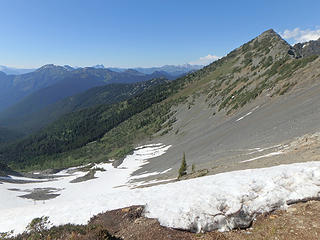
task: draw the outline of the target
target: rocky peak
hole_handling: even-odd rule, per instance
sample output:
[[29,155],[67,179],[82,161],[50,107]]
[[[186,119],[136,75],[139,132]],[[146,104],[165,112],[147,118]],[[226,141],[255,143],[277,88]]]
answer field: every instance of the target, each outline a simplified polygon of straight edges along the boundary
[[44,65],[37,70],[46,69],[50,69],[56,67],[54,64],[48,64]]
[[271,42],[269,43],[274,43],[275,45],[279,44],[283,47],[287,49],[290,48],[290,44],[287,43],[277,32],[272,29],[270,29],[266,31],[259,35],[256,39],[260,40],[269,41]]
[[295,55],[297,58],[302,57],[306,57],[314,55],[320,55],[320,38],[317,40],[312,40],[308,42],[300,43],[298,43],[293,46],[291,50]]
[[102,64],[98,64],[91,67],[93,67],[94,68],[99,69],[103,69],[106,67]]
[[67,71],[67,69],[65,67],[59,66],[52,64],[47,64],[37,69],[36,72],[41,72],[54,71],[58,70],[63,71]]
[[74,69],[74,68],[68,65],[64,65],[63,67],[67,70],[69,71],[73,71]]
[[281,36],[272,29],[269,29],[247,43],[242,46],[236,50],[237,55],[241,55],[245,57],[244,61],[249,62],[247,61],[253,62],[255,66],[264,59],[269,57],[275,61],[287,56],[289,50],[291,46],[285,40],[281,38]]
[[280,36],[276,33],[277,32],[273,30],[275,29],[271,29],[267,30],[260,34],[258,37],[273,36]]

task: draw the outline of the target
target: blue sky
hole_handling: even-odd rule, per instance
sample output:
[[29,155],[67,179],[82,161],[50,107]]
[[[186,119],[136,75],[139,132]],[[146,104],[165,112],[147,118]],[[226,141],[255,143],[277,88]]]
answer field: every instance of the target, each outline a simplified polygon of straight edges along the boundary
[[287,1],[276,0],[229,1],[199,0],[195,1],[179,0],[74,0],[0,0],[0,64],[15,67],[37,67],[49,63],[61,65],[67,64],[75,66],[89,66],[102,63],[106,66],[128,67],[145,66],[159,66],[167,64],[204,63],[224,55],[268,29],[272,28],[286,37],[290,43],[312,38],[320,37],[320,1]]

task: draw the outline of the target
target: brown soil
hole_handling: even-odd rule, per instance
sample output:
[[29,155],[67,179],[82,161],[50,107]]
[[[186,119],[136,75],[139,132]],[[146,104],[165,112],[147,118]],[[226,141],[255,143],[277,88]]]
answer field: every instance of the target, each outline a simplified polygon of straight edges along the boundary
[[243,230],[237,230],[226,232],[193,233],[176,229],[168,228],[161,226],[157,220],[143,217],[143,206],[136,206],[115,210],[100,214],[92,218],[86,226],[78,225],[67,225],[51,228],[50,230],[37,233],[25,233],[14,238],[5,238],[0,234],[1,239],[19,240],[38,239],[63,240],[67,239],[71,240],[98,240],[102,239],[111,240],[205,240],[281,240],[320,240],[320,201],[308,201],[310,202],[294,204],[286,210],[277,210],[270,214],[261,215],[253,223],[251,228]]
[[290,240],[288,239],[297,240],[299,239],[312,240],[320,239],[320,202],[316,201],[311,201],[306,203],[300,203],[292,206],[286,211],[282,211],[278,210],[271,214],[259,217],[256,222],[255,221],[251,229],[244,231],[234,231],[227,233],[225,233],[226,239],[231,239],[235,240],[246,239],[250,240],[257,239],[267,239]]
[[111,211],[98,215],[91,220],[89,224],[96,224],[117,237],[127,240],[168,240],[172,239],[195,240],[239,240],[272,239],[285,240],[289,239],[296,240],[301,239],[316,240],[320,239],[320,202],[316,201],[311,201],[306,203],[301,203],[293,205],[286,211],[282,211],[278,210],[273,213],[259,216],[250,229],[242,230],[236,230],[229,232],[222,233],[218,232],[202,233],[192,233],[175,229],[162,227],[156,219],[149,219],[142,216],[143,207],[137,206]]

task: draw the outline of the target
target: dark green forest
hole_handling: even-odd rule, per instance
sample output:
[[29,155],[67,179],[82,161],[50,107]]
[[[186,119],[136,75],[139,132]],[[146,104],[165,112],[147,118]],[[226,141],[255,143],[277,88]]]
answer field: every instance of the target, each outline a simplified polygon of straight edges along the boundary
[[16,143],[6,145],[1,148],[0,153],[1,162],[6,163],[20,169],[32,165],[38,164],[39,161],[43,161],[48,157],[67,152],[84,146],[89,143],[102,138],[104,134],[134,115],[141,112],[156,103],[158,103],[165,99],[175,91],[177,82],[172,83],[165,83],[150,89],[127,100],[114,104],[102,104],[98,106],[84,109],[79,111],[73,112],[64,116],[39,132]]
[[133,143],[151,136],[160,130],[164,130],[163,134],[171,130],[172,120],[170,120],[170,110],[173,105],[186,99],[189,93],[181,94],[176,94],[174,98],[170,99],[170,97],[188,85],[198,81],[234,56],[230,54],[228,56],[213,63],[196,72],[191,73],[183,77],[148,88],[142,92],[124,101],[112,104],[101,104],[97,106],[87,108],[64,115],[56,121],[34,134],[14,143],[3,145],[0,148],[0,162],[7,164],[14,169],[20,170],[24,170],[67,167],[94,161],[105,161],[112,158],[121,158],[130,152],[133,148]]
[[38,102],[39,102],[46,97],[45,95],[36,98],[30,97],[26,99],[23,103],[17,105],[9,111],[1,114],[0,121],[1,123],[11,129],[16,129],[25,134],[29,134],[37,131],[58,119],[64,115],[87,108],[104,104],[113,104],[130,98],[152,87],[169,81],[163,78],[158,78],[147,81],[130,84],[121,84],[117,83],[92,88],[82,93],[68,97],[55,103],[45,107],[37,111],[30,111],[30,108],[34,109]]

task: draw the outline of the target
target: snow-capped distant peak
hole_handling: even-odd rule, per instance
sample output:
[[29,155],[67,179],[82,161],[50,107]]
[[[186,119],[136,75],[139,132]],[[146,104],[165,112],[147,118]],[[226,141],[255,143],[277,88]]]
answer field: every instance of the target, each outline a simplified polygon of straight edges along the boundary
[[103,69],[106,67],[102,64],[98,64],[91,67],[93,67],[94,68],[99,69]]

